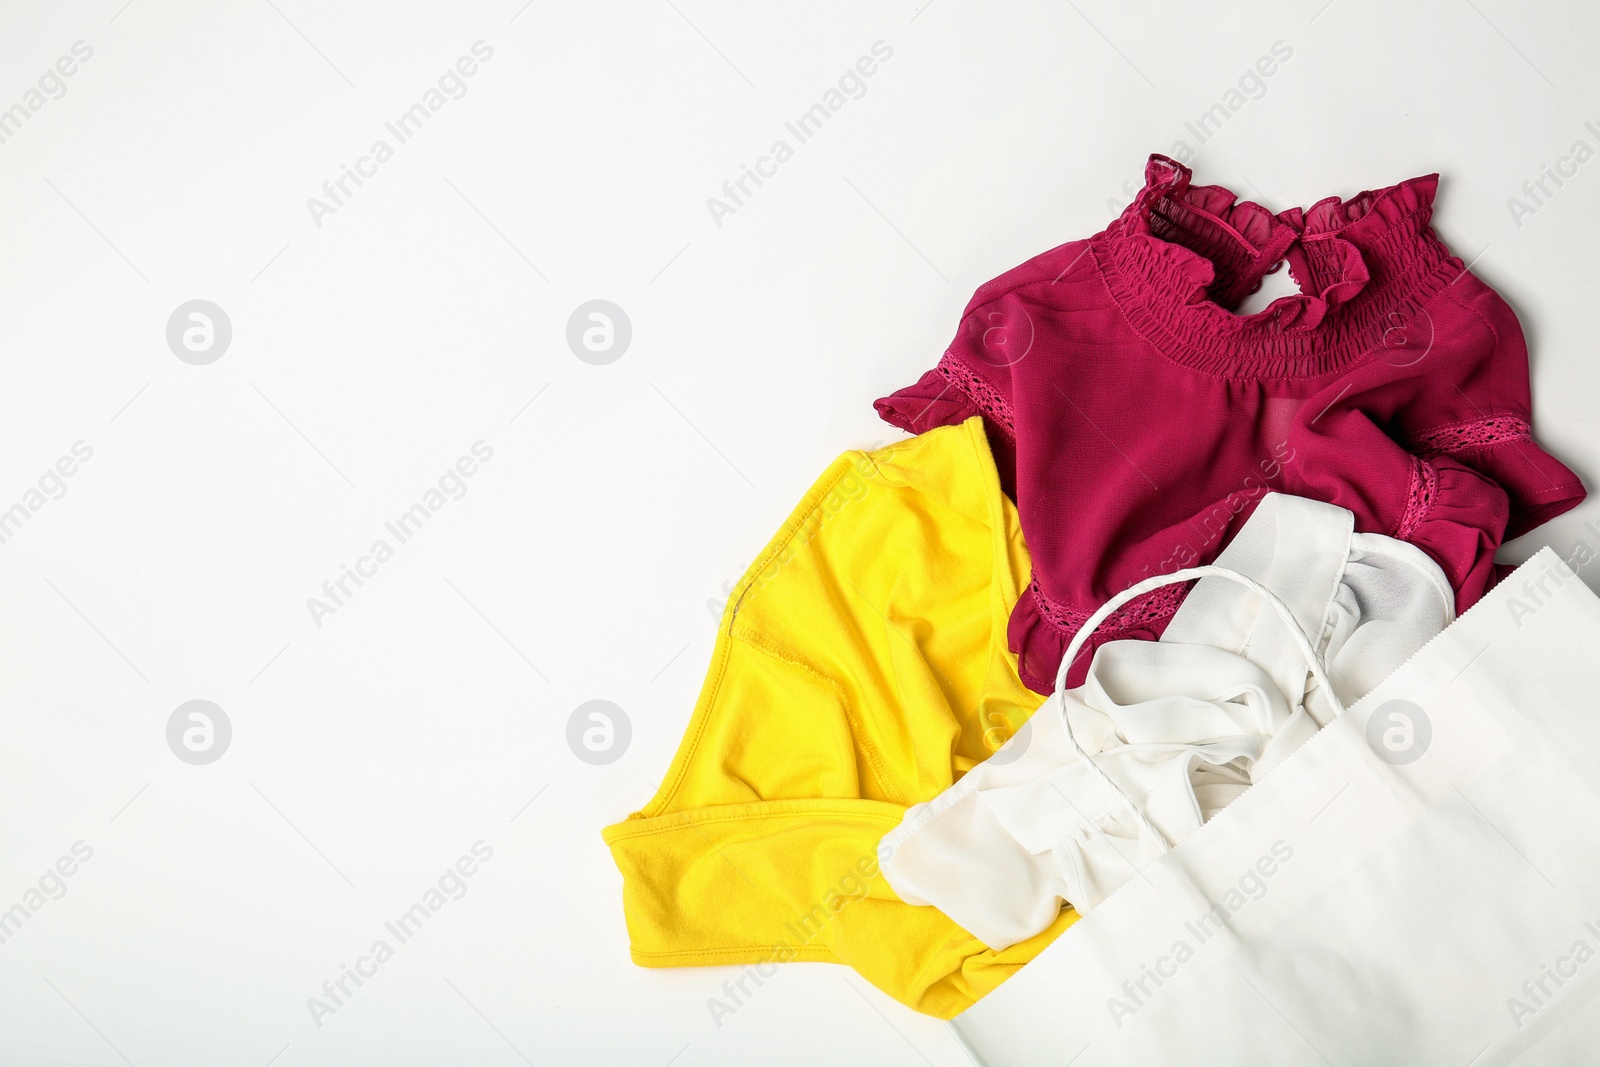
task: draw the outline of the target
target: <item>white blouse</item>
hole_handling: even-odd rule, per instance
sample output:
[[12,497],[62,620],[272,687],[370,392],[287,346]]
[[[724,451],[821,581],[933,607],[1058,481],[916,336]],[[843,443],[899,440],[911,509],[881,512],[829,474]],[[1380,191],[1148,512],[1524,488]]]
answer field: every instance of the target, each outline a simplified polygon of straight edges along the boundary
[[[1353,514],[1329,503],[1270,493],[1215,563],[1255,580],[1285,602],[1326,669],[1336,700],[1318,687],[1288,625],[1258,594],[1225,578],[1200,578],[1158,641],[1112,641],[1097,649],[1084,685],[1049,702],[997,752],[932,801],[912,807],[879,846],[880,867],[903,901],[934,906],[992,948],[1002,949],[1048,928],[1065,900],[1084,913],[1239,795],[1347,705],[1376,685],[1454,618],[1454,595],[1441,569],[1417,547],[1382,535],[1353,533]],[[1078,749],[1094,757],[1099,773],[1078,759]],[[1068,716],[1077,748],[1062,726]]]

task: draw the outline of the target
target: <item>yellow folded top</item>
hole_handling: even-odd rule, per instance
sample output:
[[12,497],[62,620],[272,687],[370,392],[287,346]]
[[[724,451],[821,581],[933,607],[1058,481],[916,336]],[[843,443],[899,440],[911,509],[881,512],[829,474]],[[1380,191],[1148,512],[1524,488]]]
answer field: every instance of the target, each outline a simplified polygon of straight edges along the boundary
[[1011,737],[1043,699],[1023,686],[1006,643],[1007,620],[1030,568],[1014,506],[1001,492],[980,418],[870,452],[844,453],[816,482],[732,593],[724,612],[710,668],[684,739],[659,792],[645,808],[603,832],[624,878],[624,905],[635,963],[648,967],[807,960],[847,963],[888,994],[921,1011],[948,1019],[960,1012],[1034,957],[1077,917],[1069,908],[1047,932],[995,953],[933,908],[901,902],[878,871],[877,841],[899,824],[907,807],[933,798]]

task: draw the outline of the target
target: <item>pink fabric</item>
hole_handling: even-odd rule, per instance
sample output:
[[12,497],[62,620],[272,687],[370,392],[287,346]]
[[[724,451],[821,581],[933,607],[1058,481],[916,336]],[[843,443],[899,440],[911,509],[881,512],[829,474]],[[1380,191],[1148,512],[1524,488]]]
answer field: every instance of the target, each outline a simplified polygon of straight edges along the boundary
[[[1496,582],[1496,547],[1578,504],[1585,492],[1575,474],[1532,442],[1527,352],[1511,308],[1452,255],[1429,226],[1438,175],[1275,214],[1218,186],[1191,186],[1189,169],[1159,154],[1148,162],[1145,189],[1103,233],[1050,250],[979,288],[944,359],[916,383],[875,402],[883,419],[913,433],[983,414],[1005,485],[1015,498],[1034,563],[1034,579],[1011,616],[1010,637],[1027,684],[1048,693],[1071,635],[1099,604],[1139,579],[1212,560],[1267,492],[1276,490],[1333,502],[1354,512],[1357,530],[1397,536],[1423,547],[1446,571],[1464,611]],[[1077,685],[1097,644],[1117,638],[1158,636],[1181,598],[1169,594],[1131,603],[1090,641],[1068,680]],[[1250,316],[1234,310],[1284,261],[1301,290]]]

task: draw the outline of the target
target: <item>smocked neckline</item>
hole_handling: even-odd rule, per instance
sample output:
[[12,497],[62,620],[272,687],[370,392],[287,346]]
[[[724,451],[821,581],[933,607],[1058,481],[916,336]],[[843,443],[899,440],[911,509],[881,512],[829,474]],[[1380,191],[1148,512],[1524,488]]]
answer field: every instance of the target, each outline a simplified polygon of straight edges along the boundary
[[[1306,378],[1339,370],[1383,344],[1395,327],[1419,317],[1426,302],[1465,269],[1434,234],[1429,224],[1439,176],[1432,173],[1345,199],[1332,195],[1305,209],[1296,207],[1275,213],[1220,186],[1193,186],[1189,167],[1157,153],[1147,163],[1145,186],[1119,218],[1089,244],[1110,294],[1134,328],[1169,359],[1208,373],[1241,378]],[[1285,265],[1302,292],[1278,297],[1263,310],[1244,316],[1234,310],[1271,273]]]

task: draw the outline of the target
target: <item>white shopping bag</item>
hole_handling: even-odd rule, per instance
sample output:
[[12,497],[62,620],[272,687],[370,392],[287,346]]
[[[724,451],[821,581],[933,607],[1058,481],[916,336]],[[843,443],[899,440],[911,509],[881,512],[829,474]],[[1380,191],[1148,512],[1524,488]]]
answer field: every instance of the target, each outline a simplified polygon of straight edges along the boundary
[[[950,1024],[978,1063],[991,1067],[1207,1064],[1490,1067],[1501,1063],[1600,1065],[1600,764],[1600,601],[1547,547],[1227,808],[1124,885],[1017,974]],[[1059,713],[1052,700],[1038,714]]]

